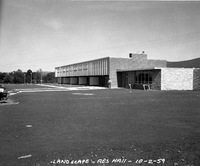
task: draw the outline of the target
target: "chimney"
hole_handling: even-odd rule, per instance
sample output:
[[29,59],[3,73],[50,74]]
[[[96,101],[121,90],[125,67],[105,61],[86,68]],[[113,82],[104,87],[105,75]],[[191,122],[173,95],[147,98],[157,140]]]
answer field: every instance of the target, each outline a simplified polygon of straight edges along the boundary
[[145,51],[138,51],[135,53],[129,53],[129,58],[133,58],[135,55],[144,55],[145,53]]

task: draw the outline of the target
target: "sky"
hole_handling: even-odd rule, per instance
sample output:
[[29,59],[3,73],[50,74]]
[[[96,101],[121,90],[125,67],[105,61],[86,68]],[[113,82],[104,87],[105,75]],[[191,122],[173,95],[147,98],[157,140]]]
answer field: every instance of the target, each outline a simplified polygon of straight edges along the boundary
[[1,0],[0,25],[0,72],[11,72],[20,69],[25,72],[29,69],[33,71],[41,69],[44,71],[54,71],[56,67],[110,56],[128,58],[129,53],[135,53],[145,51],[149,59],[155,59],[173,61],[180,61],[192,59],[200,57],[200,2],[196,1],[191,2],[181,1],[147,1],[143,2],[139,1],[78,1],[56,0]]

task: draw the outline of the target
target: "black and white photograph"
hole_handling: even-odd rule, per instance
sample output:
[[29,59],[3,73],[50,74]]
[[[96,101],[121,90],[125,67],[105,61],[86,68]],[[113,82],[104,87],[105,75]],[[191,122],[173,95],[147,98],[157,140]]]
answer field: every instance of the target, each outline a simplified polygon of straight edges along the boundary
[[0,0],[0,166],[200,166],[200,1],[168,1],[110,0]]

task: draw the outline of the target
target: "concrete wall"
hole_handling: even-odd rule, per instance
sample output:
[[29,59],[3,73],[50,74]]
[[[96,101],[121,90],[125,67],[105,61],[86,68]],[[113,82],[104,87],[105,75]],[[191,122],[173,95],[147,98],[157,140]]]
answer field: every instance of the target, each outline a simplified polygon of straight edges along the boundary
[[177,68],[162,68],[161,71],[161,90],[193,90],[193,69]]
[[200,90],[200,69],[194,69],[193,72],[193,90]]
[[90,77],[89,80],[89,85],[99,85],[99,77]]

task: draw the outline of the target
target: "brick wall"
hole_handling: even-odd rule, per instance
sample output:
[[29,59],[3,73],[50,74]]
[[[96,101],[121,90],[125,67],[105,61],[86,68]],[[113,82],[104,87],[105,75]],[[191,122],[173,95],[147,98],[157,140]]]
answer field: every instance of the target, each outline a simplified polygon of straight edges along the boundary
[[193,90],[193,69],[179,68],[162,68],[161,71],[161,90]]
[[125,70],[129,70],[139,68],[143,68],[147,66],[147,55],[145,54],[137,54],[139,55],[135,55],[131,58],[110,58],[110,71],[109,76],[112,81],[112,88],[114,88],[118,87],[117,80],[117,69]]
[[193,72],[193,90],[200,90],[200,69],[194,69]]
[[153,70],[152,75],[152,82],[151,89],[154,90],[161,90],[161,70]]
[[[117,69],[126,70],[130,70],[143,69],[157,67],[166,67],[167,61],[163,60],[148,60],[146,54],[134,54],[132,58],[110,58],[110,71],[109,76],[110,74],[110,78],[112,81],[112,88],[118,87],[117,80]],[[156,85],[154,86],[157,88],[159,88]]]

